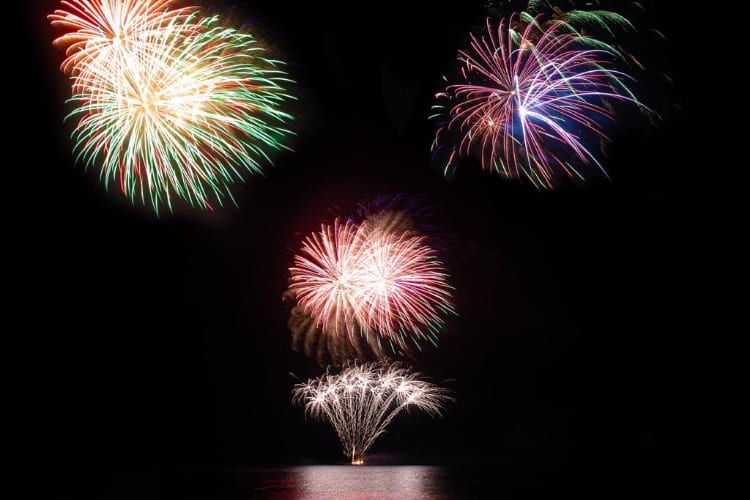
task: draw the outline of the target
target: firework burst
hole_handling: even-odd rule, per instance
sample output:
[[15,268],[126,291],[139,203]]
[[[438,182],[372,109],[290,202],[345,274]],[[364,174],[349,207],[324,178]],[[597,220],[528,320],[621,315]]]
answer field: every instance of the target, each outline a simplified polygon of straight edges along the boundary
[[341,442],[344,455],[351,459],[353,464],[363,464],[364,454],[383,433],[394,418],[405,409],[415,407],[433,416],[440,416],[446,403],[452,400],[448,390],[424,380],[423,376],[400,364],[373,363],[347,365],[339,374],[333,375],[329,373],[307,382],[295,385],[292,392],[294,403],[303,405],[308,416],[329,422],[334,428]]
[[294,345],[304,343],[306,354],[311,355],[314,350],[321,364],[325,364],[325,353],[336,363],[353,355],[362,358],[369,352],[380,359],[389,352],[405,354],[425,341],[436,344],[438,335],[445,324],[445,316],[454,313],[451,291],[445,266],[426,236],[410,228],[414,226],[411,218],[399,212],[382,211],[368,214],[364,221],[336,218],[331,225],[323,224],[320,231],[306,237],[290,271],[290,285],[286,296],[296,303],[290,322],[294,336]]
[[57,40],[58,45],[68,46],[68,57],[62,67],[73,75],[73,109],[68,118],[76,121],[73,136],[77,160],[86,165],[99,167],[105,185],[115,181],[130,200],[150,203],[156,212],[163,203],[172,208],[173,198],[183,199],[196,207],[212,209],[212,200],[232,199],[230,185],[243,180],[245,173],[262,173],[273,152],[288,148],[284,142],[292,133],[286,126],[293,118],[281,108],[290,97],[283,87],[290,83],[280,62],[264,57],[263,50],[252,36],[218,25],[218,17],[203,17],[189,9],[163,11],[167,2],[116,2],[101,0],[75,2],[75,14],[56,11],[51,17],[54,24],[79,30]]
[[595,148],[608,141],[605,127],[615,121],[615,103],[630,103],[645,111],[627,86],[628,76],[614,69],[613,61],[620,56],[602,43],[593,44],[565,22],[553,22],[543,26],[527,14],[522,13],[500,21],[495,30],[488,19],[484,33],[471,36],[470,48],[459,53],[460,70],[457,83],[449,84],[444,92],[439,93],[432,117],[441,121],[433,145],[433,152],[447,152],[445,174],[451,174],[461,157],[472,156],[479,160],[483,169],[494,171],[508,178],[527,177],[538,187],[552,188],[563,177],[585,180],[584,171],[605,171]]

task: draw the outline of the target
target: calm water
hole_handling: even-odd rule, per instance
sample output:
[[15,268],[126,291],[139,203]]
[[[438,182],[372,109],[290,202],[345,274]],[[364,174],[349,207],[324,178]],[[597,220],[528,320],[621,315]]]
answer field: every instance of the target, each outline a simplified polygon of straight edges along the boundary
[[[52,482],[56,495],[31,495],[32,498],[83,500],[91,498],[98,500],[193,500],[308,499],[313,500],[374,499],[465,499],[512,500],[518,498],[573,498],[602,498],[606,499],[687,498],[719,498],[715,496],[695,496],[702,491],[702,483],[685,484],[685,474],[670,477],[665,470],[644,470],[628,466],[622,471],[598,470],[592,464],[578,466],[549,475],[550,470],[538,471],[538,466],[524,467],[485,464],[477,466],[388,466],[384,465],[354,466],[349,465],[240,469],[219,471],[176,469],[171,471],[159,470],[149,475],[125,470],[97,471],[81,470],[71,478],[69,472]],[[674,489],[682,484],[680,494]]]
[[339,466],[311,466],[270,469],[255,469],[236,473],[237,486],[248,494],[248,498],[289,499],[406,499],[446,499],[475,498],[483,493],[480,485],[468,470],[436,466],[361,466],[341,465]]

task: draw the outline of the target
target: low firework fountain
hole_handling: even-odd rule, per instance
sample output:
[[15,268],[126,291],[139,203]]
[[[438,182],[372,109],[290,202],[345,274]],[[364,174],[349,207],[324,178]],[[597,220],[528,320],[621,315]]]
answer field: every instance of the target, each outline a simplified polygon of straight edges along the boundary
[[404,409],[415,407],[433,416],[441,416],[445,403],[452,400],[448,390],[426,381],[422,375],[399,363],[366,363],[348,365],[338,374],[333,375],[328,372],[322,376],[294,386],[293,393],[293,403],[304,404],[306,414],[320,420],[328,421],[334,428],[341,442],[343,452],[355,466],[364,464],[364,455],[378,437],[385,433],[387,426]]

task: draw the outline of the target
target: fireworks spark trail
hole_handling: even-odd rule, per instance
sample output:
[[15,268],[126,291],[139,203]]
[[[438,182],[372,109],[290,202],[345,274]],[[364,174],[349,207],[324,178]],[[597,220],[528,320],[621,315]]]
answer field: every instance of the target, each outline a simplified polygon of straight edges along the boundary
[[266,165],[272,164],[271,153],[289,149],[286,143],[292,133],[288,126],[293,118],[281,108],[291,97],[284,87],[292,83],[283,70],[281,62],[264,57],[264,50],[251,35],[218,25],[218,17],[204,17],[187,9],[162,11],[168,2],[133,1],[119,4],[107,0],[89,1],[75,2],[79,16],[65,16],[60,10],[51,16],[53,24],[80,25],[80,36],[73,33],[58,39],[58,45],[69,45],[65,68],[73,73],[73,110],[67,117],[76,121],[73,137],[77,160],[88,167],[97,166],[105,186],[115,181],[131,202],[150,203],[156,212],[163,203],[171,210],[174,197],[182,199],[194,206],[211,209],[228,197],[233,202],[230,186],[243,180],[247,173],[262,173]]
[[565,22],[578,31],[584,30],[587,36],[591,32],[613,36],[618,32],[634,30],[634,26],[625,16],[613,11],[599,9],[589,10],[581,10],[577,9],[565,10],[570,4],[558,5],[561,3],[545,0],[529,0],[525,11],[540,20],[547,20],[544,24],[559,22]]
[[[583,7],[580,2],[549,0],[530,0],[515,5],[520,8],[525,2],[525,9],[520,10],[514,27],[519,30],[530,22],[534,22],[545,28],[557,25],[564,25],[580,34],[579,43],[592,48],[598,48],[620,56],[619,63],[626,67],[630,76],[646,77],[657,74],[661,79],[667,77],[658,69],[663,62],[654,60],[651,53],[659,53],[658,47],[663,41],[663,36],[655,29],[646,27],[643,23],[646,10],[639,2],[624,0],[617,2],[607,2],[608,7],[616,10],[605,10],[598,1],[586,2]],[[513,6],[506,4],[504,8],[489,7],[490,13],[500,17],[506,17],[511,14]],[[646,116],[656,124],[662,119],[657,113],[650,113]]]
[[[548,27],[561,22],[581,34],[580,42],[593,48],[599,48],[620,56],[620,63],[627,67],[628,72],[631,76],[646,77],[653,72],[643,64],[653,65],[653,60],[647,53],[653,52],[660,43],[653,39],[654,35],[660,36],[651,29],[643,32],[626,16],[617,12],[599,9],[598,1],[588,5],[592,10],[569,9],[573,6],[569,3],[545,0],[539,1],[528,1],[527,11],[541,26]],[[620,2],[620,7],[639,19],[645,9],[637,2]],[[656,112],[648,114],[648,118],[657,123],[661,118]]]
[[433,152],[447,151],[446,176],[453,171],[461,157],[472,156],[479,160],[483,169],[497,172],[507,178],[527,177],[538,187],[553,188],[561,177],[586,179],[580,169],[606,171],[593,148],[608,140],[605,126],[615,121],[613,102],[631,103],[643,111],[648,111],[627,87],[628,76],[614,68],[611,62],[619,56],[606,48],[607,44],[597,44],[596,49],[567,23],[557,22],[544,27],[524,13],[502,20],[494,30],[488,18],[483,34],[471,36],[470,48],[459,53],[461,68],[457,83],[448,83],[444,92],[437,94],[432,118],[441,120],[433,145]]
[[340,373],[334,375],[329,372],[322,376],[294,386],[292,393],[293,403],[303,405],[307,416],[329,422],[334,428],[341,442],[343,453],[355,464],[362,464],[366,452],[400,412],[413,406],[433,416],[441,416],[446,403],[453,400],[448,390],[426,381],[422,375],[399,363],[348,364]]
[[364,358],[368,351],[380,359],[388,351],[405,354],[425,340],[436,345],[438,334],[445,324],[445,317],[454,313],[448,275],[434,248],[428,244],[427,237],[409,229],[399,228],[397,221],[409,219],[405,216],[379,213],[371,214],[360,223],[337,217],[332,225],[323,224],[320,231],[306,237],[290,271],[290,285],[286,295],[296,303],[290,324],[294,345],[304,344],[306,353],[311,356],[314,349],[320,363],[325,365],[325,355],[330,355],[334,364],[342,360],[340,354]]
[[292,334],[292,346],[293,350],[304,353],[310,357],[316,358],[320,366],[333,365],[339,365],[345,360],[357,359],[361,360],[370,359],[378,359],[387,357],[381,346],[376,342],[369,342],[364,335],[355,335],[340,337],[325,333],[310,315],[305,313],[298,305],[291,309],[288,325]]

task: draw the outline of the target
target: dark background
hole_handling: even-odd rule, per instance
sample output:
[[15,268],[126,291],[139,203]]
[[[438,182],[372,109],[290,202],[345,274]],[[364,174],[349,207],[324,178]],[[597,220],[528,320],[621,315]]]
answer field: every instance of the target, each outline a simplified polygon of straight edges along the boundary
[[416,414],[398,419],[372,449],[372,460],[393,463],[502,464],[611,464],[610,473],[627,463],[629,480],[681,477],[687,490],[707,476],[702,464],[713,444],[706,436],[702,399],[710,353],[696,349],[702,318],[694,288],[702,273],[691,242],[701,237],[694,195],[701,150],[692,122],[691,13],[655,2],[644,3],[653,21],[668,37],[665,65],[675,78],[673,99],[684,111],[671,111],[661,128],[621,132],[607,162],[614,181],[599,180],[542,193],[523,182],[500,181],[469,163],[449,182],[428,161],[432,127],[427,120],[431,98],[465,34],[487,12],[481,2],[312,2],[300,4],[265,1],[211,2],[233,22],[254,31],[284,60],[300,87],[295,153],[280,155],[266,178],[255,177],[233,189],[239,206],[208,213],[180,208],[157,219],[149,209],[131,207],[115,189],[106,194],[95,173],[73,163],[65,115],[69,86],[57,67],[64,56],[50,46],[55,34],[44,18],[58,3],[44,0],[26,6],[32,77],[21,87],[29,95],[26,128],[34,139],[16,170],[14,223],[23,235],[8,273],[21,301],[16,332],[32,353],[24,371],[34,387],[28,394],[29,451],[41,466],[50,467],[59,493],[90,488],[119,493],[214,471],[249,466],[343,462],[337,438],[326,425],[305,420],[302,409],[290,405],[291,372],[303,379],[323,372],[314,362],[291,350],[283,300],[289,263],[303,236],[331,218],[332,210],[349,214],[360,200],[399,192],[421,195],[441,211],[441,224],[453,237],[451,270],[457,291],[458,317],[452,318],[438,349],[427,348],[415,368],[454,389],[457,400],[438,421]]

